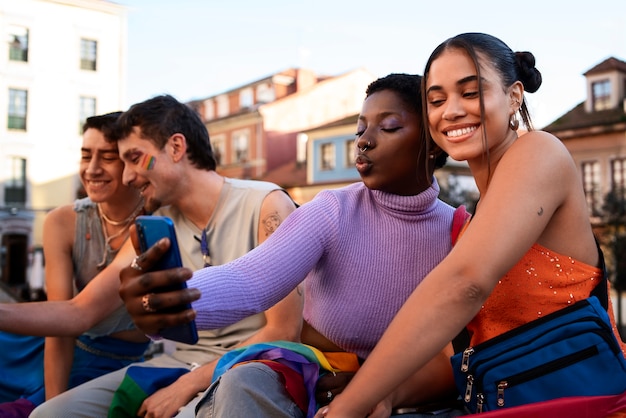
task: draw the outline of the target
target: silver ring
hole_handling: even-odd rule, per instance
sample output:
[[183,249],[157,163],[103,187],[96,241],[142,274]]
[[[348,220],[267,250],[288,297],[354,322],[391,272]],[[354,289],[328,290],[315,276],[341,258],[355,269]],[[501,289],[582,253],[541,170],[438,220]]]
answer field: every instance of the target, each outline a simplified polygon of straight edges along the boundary
[[139,271],[143,271],[142,267],[139,265],[137,261],[139,257],[137,255],[132,261],[130,265],[131,268],[136,270]]
[[327,392],[327,397],[328,401],[331,401],[333,396],[332,392],[330,390],[328,391]]
[[371,144],[369,140],[368,140],[365,146],[361,148],[362,147],[358,147],[361,152],[365,152],[366,151],[371,147]]
[[151,293],[147,293],[149,294],[145,294],[142,298],[142,306],[145,312],[152,313],[156,311],[157,310],[152,307],[151,308],[150,300],[150,296],[153,294]]

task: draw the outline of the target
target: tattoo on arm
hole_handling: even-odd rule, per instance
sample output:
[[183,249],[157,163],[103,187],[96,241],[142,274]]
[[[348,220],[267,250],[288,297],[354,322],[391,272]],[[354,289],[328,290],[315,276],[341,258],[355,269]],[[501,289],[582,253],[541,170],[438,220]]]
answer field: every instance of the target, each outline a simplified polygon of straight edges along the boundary
[[282,220],[278,212],[274,212],[266,217],[263,221],[263,227],[265,231],[266,236],[268,236],[272,234],[278,227],[281,224]]
[[542,216],[544,211],[543,207],[540,207],[539,211],[536,213],[540,216]]

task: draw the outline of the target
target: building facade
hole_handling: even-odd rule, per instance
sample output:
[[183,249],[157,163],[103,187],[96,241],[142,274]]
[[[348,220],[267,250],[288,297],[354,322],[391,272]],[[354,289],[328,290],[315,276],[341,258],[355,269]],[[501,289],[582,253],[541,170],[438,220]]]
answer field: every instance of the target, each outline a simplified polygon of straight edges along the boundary
[[584,101],[543,129],[560,138],[572,155],[580,171],[592,222],[599,224],[604,213],[604,203],[607,195],[611,192],[616,192],[623,198],[626,187],[626,62],[613,57],[605,60],[584,73],[586,80],[587,97]]
[[87,116],[121,109],[125,95],[126,65],[126,8],[105,0],[0,0],[0,32],[6,42],[0,42],[0,115],[0,152],[0,266],[1,282],[15,287],[25,284],[33,255],[31,249],[41,245],[41,225],[46,212],[51,208],[72,202],[76,196],[79,185],[77,174],[80,152],[82,124]]
[[[218,172],[229,177],[263,179],[276,179],[275,170],[283,172],[296,165],[299,149],[299,133],[357,113],[360,109],[366,87],[374,78],[369,72],[359,69],[336,76],[318,76],[308,69],[292,68],[260,79],[220,94],[187,103],[203,117],[210,134],[213,147],[219,160]],[[278,181],[281,185],[285,185],[283,181]]]

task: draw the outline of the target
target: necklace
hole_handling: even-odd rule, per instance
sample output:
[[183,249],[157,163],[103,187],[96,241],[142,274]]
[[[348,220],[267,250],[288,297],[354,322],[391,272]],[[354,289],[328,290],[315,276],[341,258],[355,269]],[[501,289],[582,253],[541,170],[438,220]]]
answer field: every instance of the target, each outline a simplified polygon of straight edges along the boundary
[[[102,232],[105,239],[105,242],[102,261],[96,266],[100,269],[107,265],[107,254],[114,251],[110,243],[116,238],[125,233],[124,241],[128,238],[128,230],[132,221],[139,213],[143,208],[143,199],[141,199],[138,205],[129,217],[122,221],[113,221],[107,217],[101,209],[99,204],[96,205],[100,216],[102,228]],[[105,222],[115,226],[125,225],[118,231],[110,236],[108,234]]]
[[101,208],[100,204],[98,202],[97,206],[100,217],[107,223],[113,226],[118,226],[125,225],[132,221],[143,207],[143,199],[140,199],[138,206],[135,209],[126,219],[119,221],[115,221],[109,218],[104,212]]

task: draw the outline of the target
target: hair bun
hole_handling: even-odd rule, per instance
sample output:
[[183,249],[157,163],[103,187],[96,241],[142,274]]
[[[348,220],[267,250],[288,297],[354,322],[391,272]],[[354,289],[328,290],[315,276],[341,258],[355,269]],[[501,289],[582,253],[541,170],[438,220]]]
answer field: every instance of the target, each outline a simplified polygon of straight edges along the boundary
[[515,52],[515,56],[520,80],[523,83],[525,91],[532,93],[536,92],[542,84],[542,77],[540,72],[535,68],[535,56],[530,52],[525,51],[523,52]]

